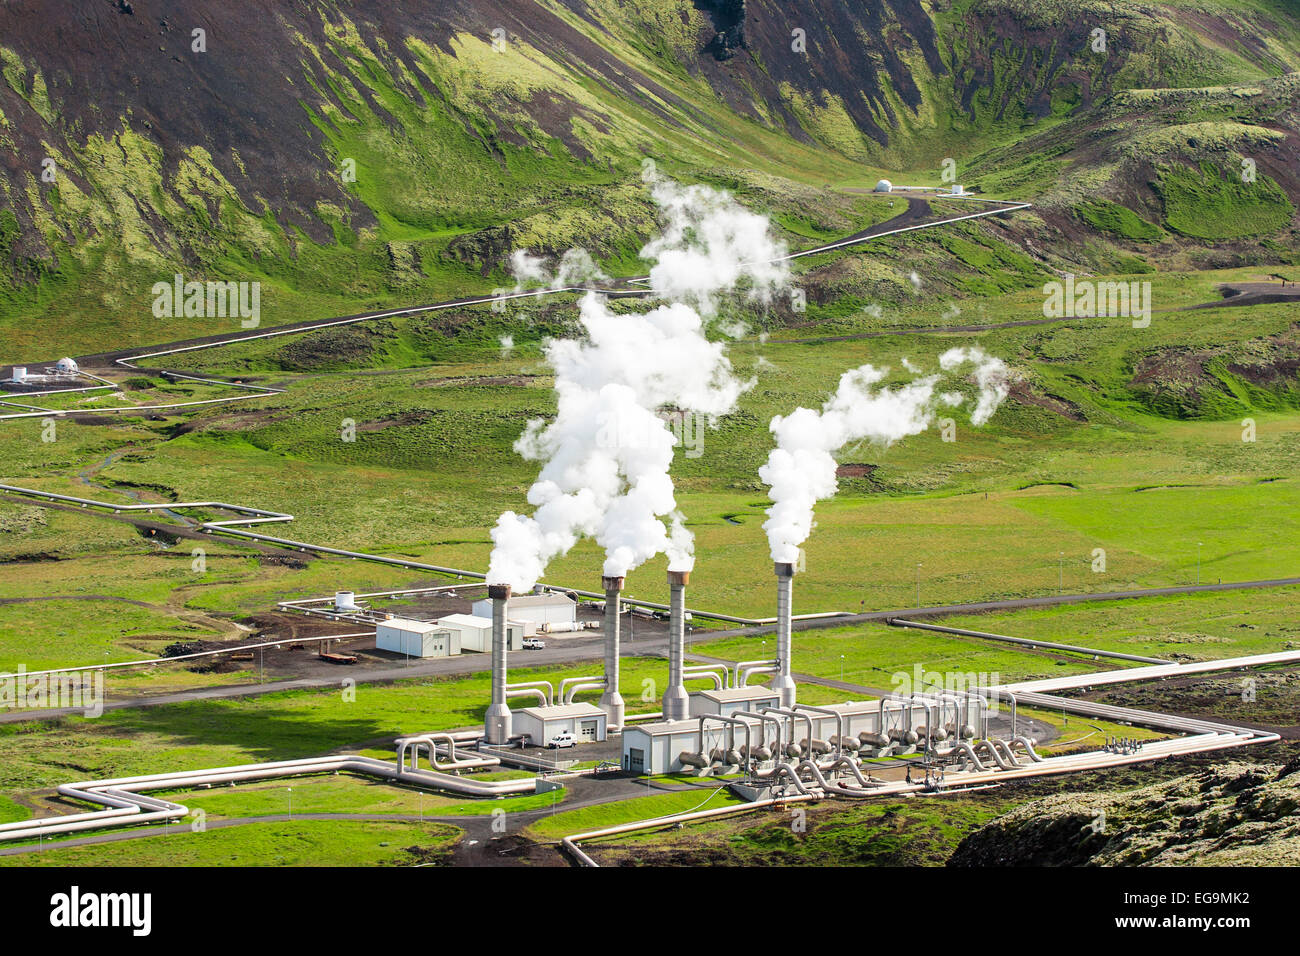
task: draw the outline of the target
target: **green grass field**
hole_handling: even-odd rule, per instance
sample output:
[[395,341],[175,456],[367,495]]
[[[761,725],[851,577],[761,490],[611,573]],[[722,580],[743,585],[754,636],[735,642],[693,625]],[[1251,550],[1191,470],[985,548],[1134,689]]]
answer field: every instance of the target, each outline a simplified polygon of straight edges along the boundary
[[697,810],[711,809],[731,805],[743,805],[744,801],[722,788],[716,790],[701,787],[683,791],[653,793],[644,797],[635,797],[612,803],[561,812],[533,823],[527,829],[526,833],[538,841],[557,841],[566,836],[631,822]]
[[451,847],[461,835],[456,828],[440,824],[294,820],[191,832],[187,825],[177,825],[173,833],[97,845],[52,849],[0,858],[0,866],[20,867],[41,866],[108,866],[117,867],[239,866],[292,867],[319,866],[389,866],[447,862]]

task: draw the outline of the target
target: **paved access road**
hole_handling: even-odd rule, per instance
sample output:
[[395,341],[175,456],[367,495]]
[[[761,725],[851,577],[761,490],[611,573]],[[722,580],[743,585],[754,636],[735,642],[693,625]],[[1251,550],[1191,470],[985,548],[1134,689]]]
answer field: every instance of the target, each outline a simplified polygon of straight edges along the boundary
[[[294,690],[331,689],[340,687],[346,678],[359,685],[433,676],[465,675],[490,671],[490,655],[470,654],[390,667],[366,668],[340,667],[338,679],[315,677],[195,689],[105,703],[105,711],[218,699],[231,699]],[[858,623],[886,621],[891,618],[940,617],[954,615],[1205,592],[1300,585],[1300,577],[1268,580],[1088,593],[877,611],[793,622],[795,630],[841,627]],[[552,640],[544,650],[511,652],[511,661],[518,666],[557,665],[603,659],[603,637],[596,631],[590,636]],[[623,657],[667,657],[667,643],[664,634],[649,634],[634,640],[623,639],[620,650]],[[0,724],[80,715],[81,708],[54,708],[0,713]],[[723,630],[694,632],[691,642],[774,633],[774,624]],[[796,680],[878,697],[886,690],[805,674],[794,674]],[[696,654],[687,649],[688,659],[704,663],[733,663]]]

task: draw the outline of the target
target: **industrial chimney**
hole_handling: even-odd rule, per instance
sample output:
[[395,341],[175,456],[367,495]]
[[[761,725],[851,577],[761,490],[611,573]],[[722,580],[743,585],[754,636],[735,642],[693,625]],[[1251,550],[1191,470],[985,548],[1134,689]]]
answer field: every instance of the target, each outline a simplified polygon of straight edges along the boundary
[[491,673],[491,702],[485,717],[485,737],[488,744],[503,745],[507,743],[512,733],[512,716],[506,698],[508,640],[507,635],[508,602],[511,592],[509,585],[488,585],[488,595],[492,602]]
[[791,675],[792,613],[792,581],[795,567],[790,563],[776,562],[774,568],[777,579],[777,654],[778,672],[771,683],[771,689],[778,693],[781,707],[788,709],[796,704],[796,686]]
[[689,572],[669,570],[667,575],[670,595],[669,660],[669,681],[662,700],[663,719],[667,721],[682,720],[689,716],[689,699],[683,680],[685,633],[685,588],[689,581]]
[[602,580],[605,592],[604,626],[605,638],[605,657],[604,670],[606,689],[598,705],[606,712],[608,729],[622,728],[624,722],[625,706],[619,690],[620,615],[621,609],[620,593],[624,583],[624,577],[604,576]]

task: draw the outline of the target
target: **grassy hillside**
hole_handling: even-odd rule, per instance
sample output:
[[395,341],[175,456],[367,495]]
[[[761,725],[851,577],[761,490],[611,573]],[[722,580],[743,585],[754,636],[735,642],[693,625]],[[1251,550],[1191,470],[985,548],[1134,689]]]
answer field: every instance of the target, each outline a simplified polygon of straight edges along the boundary
[[[503,284],[503,259],[516,247],[553,251],[585,244],[612,275],[637,271],[636,251],[653,226],[638,174],[647,156],[676,175],[734,187],[799,236],[841,234],[863,224],[849,197],[825,187],[869,184],[884,171],[903,181],[936,182],[948,159],[959,178],[987,191],[1046,202],[1045,227],[974,240],[1013,247],[988,253],[958,245],[945,251],[964,260],[992,255],[1016,274],[1026,237],[1054,264],[1120,268],[1130,239],[1153,241],[1151,228],[1089,215],[1085,201],[1110,200],[1165,231],[1161,251],[1242,238],[1271,241],[1274,259],[1295,255],[1290,227],[1297,197],[1295,85],[1282,75],[1300,64],[1300,22],[1283,2],[1199,3],[1193,20],[1181,0],[1117,7],[1088,0],[961,0],[944,4],[823,5],[794,13],[769,0],[750,0],[737,20],[728,4],[643,0],[502,0],[437,8],[314,0],[287,10],[269,3],[251,12],[143,2],[95,21],[76,15],[84,0],[38,14],[31,0],[0,8],[0,146],[0,325],[7,361],[33,361],[112,347],[231,330],[229,319],[155,319],[149,310],[153,283],[173,276],[261,281],[264,325],[481,291]],[[1214,187],[1204,166],[1212,161],[1221,180],[1244,157],[1258,162],[1257,189]],[[86,54],[98,69],[76,69],[75,52],[93,22],[115,40]],[[208,24],[204,51],[195,52],[189,22]],[[1000,280],[956,286],[973,294],[1009,288]],[[1106,53],[1092,50],[1092,29],[1107,30]],[[68,42],[50,45],[48,27]]]

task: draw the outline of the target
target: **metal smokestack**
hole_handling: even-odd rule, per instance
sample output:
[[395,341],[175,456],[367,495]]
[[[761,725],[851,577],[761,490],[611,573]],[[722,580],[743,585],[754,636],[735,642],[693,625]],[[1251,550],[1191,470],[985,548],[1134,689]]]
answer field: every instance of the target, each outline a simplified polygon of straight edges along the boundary
[[491,702],[485,717],[485,738],[489,744],[502,745],[507,743],[512,733],[512,716],[506,698],[507,668],[507,624],[508,602],[511,592],[509,585],[489,585],[488,593],[492,603],[491,670]]
[[606,689],[598,705],[606,712],[608,729],[621,729],[624,722],[625,706],[619,690],[620,615],[621,609],[620,593],[624,583],[624,577],[604,576],[602,580],[605,592],[604,629],[605,635],[605,655],[604,670]]
[[778,672],[771,684],[771,688],[778,693],[781,707],[788,709],[796,704],[796,686],[791,674],[792,614],[792,581],[795,567],[790,563],[776,562],[774,568],[777,579],[777,654]]
[[685,719],[689,712],[689,700],[683,679],[685,632],[685,589],[689,581],[689,572],[669,570],[667,576],[670,594],[669,663],[669,682],[662,700],[663,719],[668,721]]

